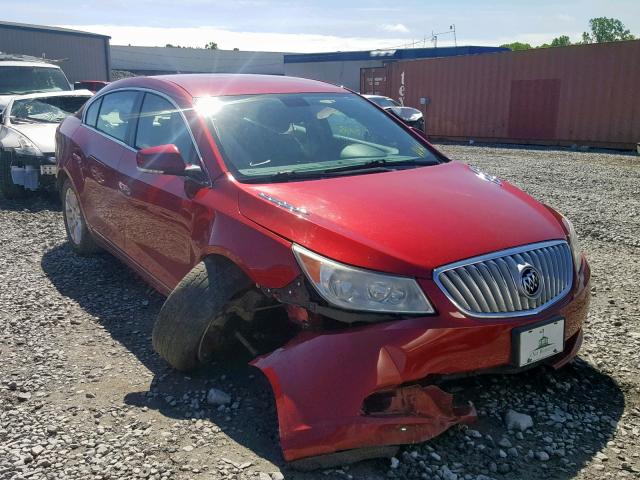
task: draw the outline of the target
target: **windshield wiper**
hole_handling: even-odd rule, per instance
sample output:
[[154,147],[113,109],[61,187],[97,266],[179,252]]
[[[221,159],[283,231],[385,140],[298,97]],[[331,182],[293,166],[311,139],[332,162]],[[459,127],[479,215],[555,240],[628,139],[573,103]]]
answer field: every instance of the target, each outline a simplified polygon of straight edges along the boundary
[[436,165],[438,162],[416,159],[392,161],[381,159],[367,161],[367,162],[326,169],[310,170],[284,170],[262,176],[262,175],[249,179],[244,180],[250,183],[260,183],[266,181],[282,181],[325,178],[335,176],[346,175],[355,172],[362,174],[379,173],[393,171],[398,167]]
[[288,170],[281,170],[283,171],[278,171],[267,176],[269,179],[276,180],[298,179],[305,178],[309,178],[317,176],[318,173],[322,173],[319,171],[310,171]]
[[393,170],[397,167],[418,166],[423,166],[436,165],[437,162],[418,159],[414,159],[391,161],[383,159],[374,159],[367,162],[322,170],[322,174],[345,173],[355,171],[369,172],[369,170],[388,171]]

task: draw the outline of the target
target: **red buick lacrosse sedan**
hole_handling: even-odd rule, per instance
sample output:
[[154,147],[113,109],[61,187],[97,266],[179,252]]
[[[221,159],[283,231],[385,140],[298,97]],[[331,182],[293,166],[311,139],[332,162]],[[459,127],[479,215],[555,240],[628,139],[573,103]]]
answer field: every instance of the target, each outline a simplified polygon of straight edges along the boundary
[[401,444],[423,441],[475,416],[474,406],[457,402],[432,380],[460,374],[524,370],[544,363],[558,369],[578,353],[588,306],[590,272],[570,221],[503,180],[443,156],[417,131],[362,97],[337,86],[305,79],[251,75],[176,75],[118,80],[99,91],[77,115],[65,119],[57,133],[58,180],[69,244],[81,256],[104,249],[121,259],[167,298],[153,329],[153,348],[174,367],[182,371],[245,352],[271,383],[275,395],[284,457],[303,466],[345,461],[345,452],[356,452],[355,459],[387,454]]

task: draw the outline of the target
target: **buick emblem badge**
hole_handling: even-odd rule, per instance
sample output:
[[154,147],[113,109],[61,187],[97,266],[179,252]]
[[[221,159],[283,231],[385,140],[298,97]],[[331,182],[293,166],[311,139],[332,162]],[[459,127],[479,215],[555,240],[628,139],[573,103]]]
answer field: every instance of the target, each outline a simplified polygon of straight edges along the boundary
[[519,265],[518,267],[520,274],[520,291],[527,297],[533,299],[537,298],[542,293],[542,277],[540,273],[536,268],[529,264]]

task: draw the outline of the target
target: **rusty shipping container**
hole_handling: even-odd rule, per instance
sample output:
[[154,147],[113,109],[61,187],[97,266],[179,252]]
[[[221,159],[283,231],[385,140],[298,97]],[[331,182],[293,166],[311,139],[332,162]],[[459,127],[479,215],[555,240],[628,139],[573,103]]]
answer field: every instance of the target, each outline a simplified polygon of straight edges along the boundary
[[559,145],[586,145],[600,147],[635,149],[640,139],[640,40],[631,41],[441,58],[401,62],[386,66],[385,94],[401,101],[406,105],[421,109],[425,115],[427,133],[434,139],[469,140],[496,142]]
[[374,67],[370,68],[361,68],[360,73],[361,73],[360,90],[361,94],[378,95],[386,95],[387,88],[386,79],[387,69],[384,67]]

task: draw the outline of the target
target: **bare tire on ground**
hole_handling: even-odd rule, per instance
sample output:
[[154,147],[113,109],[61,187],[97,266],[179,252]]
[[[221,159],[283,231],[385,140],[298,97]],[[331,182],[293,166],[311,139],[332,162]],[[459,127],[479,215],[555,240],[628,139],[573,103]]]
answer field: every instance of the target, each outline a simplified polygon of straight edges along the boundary
[[71,246],[75,253],[82,256],[88,256],[100,250],[87,227],[86,222],[79,203],[76,192],[71,185],[70,181],[66,179],[61,190],[61,198],[62,202],[64,223],[68,239]]
[[[211,352],[203,350],[203,339],[211,337],[211,331],[220,331],[221,338],[219,344],[212,347],[223,351],[228,347],[223,341],[225,309],[230,300],[244,292],[250,287],[251,282],[241,270],[229,260],[222,257],[205,259],[194,267],[177,286],[164,303],[153,328],[152,339],[154,350],[174,368],[181,371],[187,371],[195,368],[209,358]],[[210,341],[207,347],[212,348]]]
[[11,173],[11,164],[13,152],[9,151],[0,150],[0,191],[5,198],[12,199],[22,198],[26,196],[26,190],[22,186],[13,184]]

